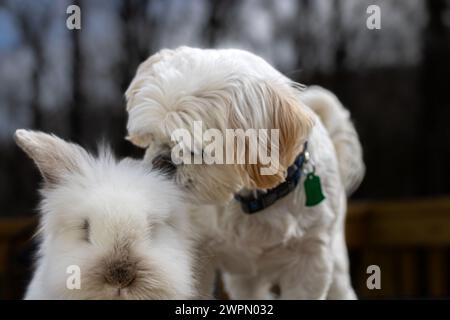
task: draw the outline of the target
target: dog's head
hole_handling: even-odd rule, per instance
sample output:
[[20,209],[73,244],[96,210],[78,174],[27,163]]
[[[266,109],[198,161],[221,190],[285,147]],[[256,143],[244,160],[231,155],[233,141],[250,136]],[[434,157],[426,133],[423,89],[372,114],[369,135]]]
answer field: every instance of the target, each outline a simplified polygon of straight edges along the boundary
[[[136,145],[147,149],[145,158],[154,166],[165,171],[175,179],[176,183],[189,190],[195,199],[203,203],[224,203],[230,200],[233,194],[242,189],[265,189],[273,187],[283,181],[288,167],[299,153],[313,125],[313,121],[310,112],[298,99],[298,86],[278,72],[261,58],[242,50],[206,50],[183,47],[175,50],[162,50],[141,64],[136,75],[126,93],[128,114],[128,139]],[[182,147],[183,160],[175,159],[178,151]],[[187,133],[191,137],[181,139],[179,133]],[[191,162],[186,161],[186,153],[192,154]],[[263,160],[263,154],[270,156],[270,161]],[[261,145],[267,153],[261,153]],[[256,150],[256,156],[251,154]]]

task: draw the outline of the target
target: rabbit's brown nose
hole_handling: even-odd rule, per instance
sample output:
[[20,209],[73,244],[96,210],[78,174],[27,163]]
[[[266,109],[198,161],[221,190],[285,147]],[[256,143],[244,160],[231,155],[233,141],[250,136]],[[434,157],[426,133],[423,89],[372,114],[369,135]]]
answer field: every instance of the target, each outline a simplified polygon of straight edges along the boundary
[[120,262],[112,263],[107,267],[105,274],[105,281],[109,284],[115,286],[119,286],[122,288],[129,286],[136,278],[136,267],[133,263],[118,261]]

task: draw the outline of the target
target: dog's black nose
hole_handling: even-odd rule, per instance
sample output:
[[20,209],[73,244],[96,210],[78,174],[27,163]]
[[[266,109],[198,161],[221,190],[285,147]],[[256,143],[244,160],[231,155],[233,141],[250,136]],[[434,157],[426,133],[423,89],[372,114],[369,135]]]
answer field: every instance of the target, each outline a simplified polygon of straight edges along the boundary
[[170,155],[162,154],[157,156],[152,160],[152,164],[155,169],[162,171],[162,172],[167,174],[172,175],[174,174],[176,170],[176,166],[175,165],[172,161]]
[[128,286],[135,280],[136,276],[136,266],[131,263],[118,261],[118,262],[110,264],[107,268],[104,277],[107,283],[113,286],[117,286],[121,288],[124,288]]

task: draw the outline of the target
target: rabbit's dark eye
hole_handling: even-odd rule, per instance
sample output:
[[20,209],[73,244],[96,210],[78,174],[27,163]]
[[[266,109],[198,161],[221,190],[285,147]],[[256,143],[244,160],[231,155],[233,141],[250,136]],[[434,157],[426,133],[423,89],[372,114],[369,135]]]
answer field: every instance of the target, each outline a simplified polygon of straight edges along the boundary
[[90,225],[88,219],[84,220],[82,227],[83,235],[83,240],[90,242]]

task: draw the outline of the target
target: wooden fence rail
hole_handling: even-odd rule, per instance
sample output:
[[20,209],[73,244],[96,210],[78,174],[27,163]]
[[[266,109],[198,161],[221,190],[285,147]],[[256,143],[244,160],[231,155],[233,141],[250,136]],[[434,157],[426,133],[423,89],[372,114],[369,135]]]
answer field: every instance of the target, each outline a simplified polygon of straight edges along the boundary
[[[450,197],[393,201],[370,201],[352,202],[349,207],[347,219],[346,231],[351,263],[352,282],[360,298],[393,298],[450,297],[449,259],[450,255]],[[23,289],[29,276],[29,265],[22,266],[24,259],[20,258],[30,245],[30,239],[36,227],[36,217],[0,219],[0,298],[19,298],[23,293]],[[367,269],[371,265],[378,265],[381,270],[381,290],[369,290],[366,285]]]
[[[450,197],[427,199],[352,203],[349,207],[347,222],[347,241],[350,253],[353,283],[360,297],[374,298],[431,297],[450,297],[449,284],[450,224]],[[381,268],[382,290],[368,290],[366,284],[368,275],[366,271],[368,266],[374,264]]]

